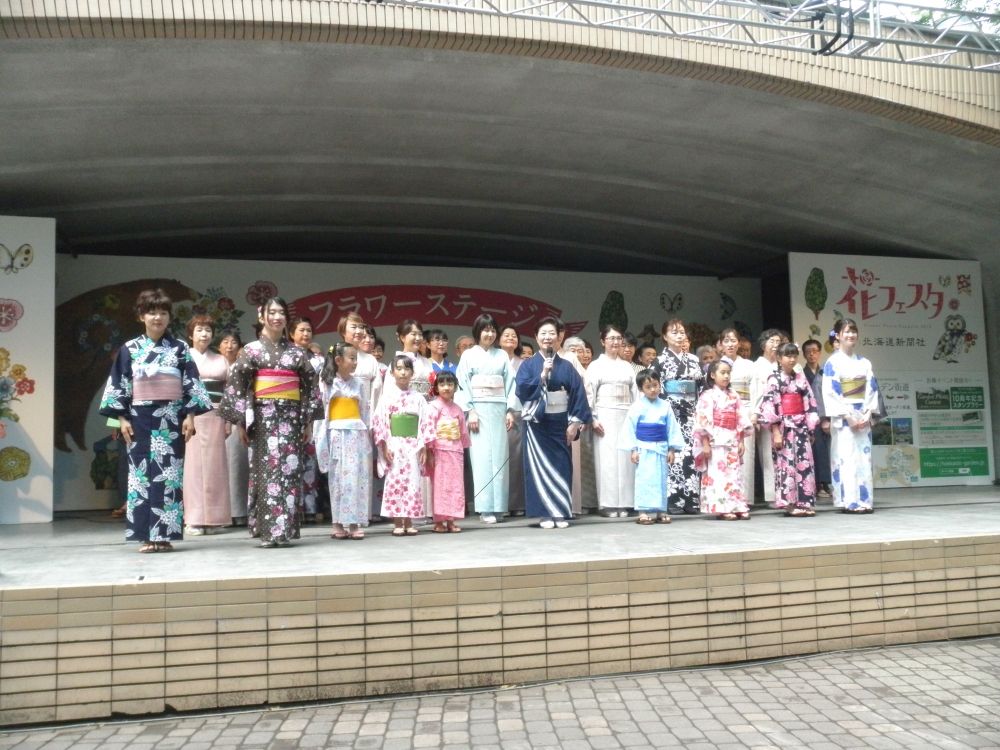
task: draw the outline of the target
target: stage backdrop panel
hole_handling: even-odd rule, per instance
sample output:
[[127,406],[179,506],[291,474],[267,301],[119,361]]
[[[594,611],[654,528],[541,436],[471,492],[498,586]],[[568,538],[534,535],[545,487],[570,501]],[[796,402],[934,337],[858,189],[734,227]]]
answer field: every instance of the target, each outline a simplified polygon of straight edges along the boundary
[[51,522],[53,507],[53,432],[55,288],[55,220],[0,216],[0,524]]
[[377,329],[390,354],[396,350],[395,326],[407,317],[447,331],[453,344],[458,335],[468,334],[477,315],[487,310],[503,323],[512,322],[533,344],[534,321],[549,313],[561,316],[570,332],[584,336],[600,351],[598,332],[603,324],[615,323],[659,346],[659,330],[666,318],[679,317],[690,323],[695,344],[714,342],[716,332],[730,325],[756,337],[761,325],[759,280],[715,278],[470,269],[136,258],[87,256],[75,259],[63,255],[58,258],[58,346],[56,424],[56,510],[112,507],[115,503],[115,446],[96,410],[112,359],[121,343],[141,332],[131,308],[138,292],[155,285],[163,286],[175,301],[174,331],[181,332],[192,312],[204,310],[219,322],[220,330],[237,330],[246,341],[253,335],[257,303],[277,292],[289,302],[295,313],[313,318],[319,344],[326,346],[337,342],[336,326],[341,314],[353,309]]
[[871,361],[890,417],[873,428],[874,479],[878,487],[990,484],[994,475],[987,355],[980,264],[968,261],[801,254],[792,253],[789,258],[794,338],[800,343],[811,337],[826,342],[835,321],[845,316],[856,320],[860,330],[858,352]]

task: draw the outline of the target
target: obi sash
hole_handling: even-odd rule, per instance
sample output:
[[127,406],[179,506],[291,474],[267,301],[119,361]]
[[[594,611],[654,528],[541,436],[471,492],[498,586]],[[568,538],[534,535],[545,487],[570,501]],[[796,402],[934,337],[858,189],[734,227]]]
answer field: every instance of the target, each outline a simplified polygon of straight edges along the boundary
[[667,428],[665,424],[639,422],[636,426],[636,437],[638,441],[655,443],[660,442],[665,442],[667,439]]
[[349,397],[335,397],[329,401],[328,416],[329,421],[360,419],[360,415],[358,399]]
[[394,437],[415,438],[418,433],[418,419],[417,415],[409,414],[392,414],[390,417],[390,434]]
[[806,413],[803,399],[800,394],[781,394],[781,412],[782,416],[791,416],[802,415]]
[[735,430],[737,422],[737,413],[735,408],[731,409],[713,409],[713,425],[718,428]]
[[202,379],[202,382],[206,389],[213,405],[218,405],[221,401],[225,382],[220,380],[210,379]]
[[597,406],[628,406],[632,404],[631,390],[630,385],[625,383],[605,383],[599,385],[597,390],[595,402]]
[[843,397],[845,401],[853,403],[860,403],[864,401],[866,386],[866,378],[841,378],[840,383]]
[[260,369],[257,374],[254,384],[254,391],[256,399],[269,399],[300,400],[299,377],[297,373],[287,370],[280,370]]
[[138,402],[151,401],[174,401],[179,400],[183,397],[182,382],[179,369],[160,367],[155,374],[142,377],[136,377],[133,383],[133,400]]
[[664,383],[664,392],[667,397],[672,398],[677,398],[692,401],[695,399],[695,391],[696,385],[694,380],[669,380]]
[[546,414],[553,414],[566,413],[568,410],[568,392],[563,389],[558,391],[549,391],[547,394],[546,408],[545,409]]
[[750,401],[750,379],[741,379],[739,380],[732,380],[731,383],[732,390],[738,395],[741,401]]
[[460,440],[461,436],[458,419],[454,418],[442,418],[437,422],[436,436],[438,440],[449,441],[456,441]]
[[472,395],[474,399],[493,399],[502,401],[506,401],[506,396],[503,377],[500,375],[493,375],[477,374],[472,376],[471,381]]

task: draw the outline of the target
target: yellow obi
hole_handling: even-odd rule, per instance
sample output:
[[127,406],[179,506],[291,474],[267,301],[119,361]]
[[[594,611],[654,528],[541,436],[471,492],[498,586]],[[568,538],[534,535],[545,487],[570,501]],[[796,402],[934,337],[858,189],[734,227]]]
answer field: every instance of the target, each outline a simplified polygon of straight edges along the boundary
[[853,403],[860,403],[864,401],[866,389],[866,378],[863,377],[859,378],[841,378],[840,381],[842,396],[845,401]]
[[461,436],[458,419],[452,418],[441,418],[437,425],[436,436],[438,440],[455,441],[460,440]]
[[336,397],[330,400],[328,415],[329,421],[360,419],[360,415],[358,399],[347,397]]
[[254,384],[254,391],[256,399],[279,399],[300,401],[299,377],[296,372],[285,370],[262,370],[258,371]]

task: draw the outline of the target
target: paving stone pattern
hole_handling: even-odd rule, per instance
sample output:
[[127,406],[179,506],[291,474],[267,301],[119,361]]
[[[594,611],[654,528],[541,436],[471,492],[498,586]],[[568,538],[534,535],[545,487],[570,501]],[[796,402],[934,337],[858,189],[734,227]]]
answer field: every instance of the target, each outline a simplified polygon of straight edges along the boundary
[[571,681],[517,688],[259,711],[226,713],[0,733],[0,750],[168,750],[336,748],[363,750],[408,750],[412,748],[444,748],[448,750],[526,750],[533,749],[590,750],[674,748],[705,749],[767,748],[953,750],[968,748],[1000,748],[1000,637],[821,655],[771,663]]

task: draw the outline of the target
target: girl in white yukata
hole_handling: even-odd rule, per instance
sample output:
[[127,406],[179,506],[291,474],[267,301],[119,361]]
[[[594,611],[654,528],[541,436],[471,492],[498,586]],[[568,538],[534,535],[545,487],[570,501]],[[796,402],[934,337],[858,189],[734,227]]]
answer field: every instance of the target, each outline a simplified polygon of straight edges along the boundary
[[830,421],[831,444],[830,448],[834,505],[849,513],[873,513],[873,485],[871,416],[878,406],[878,389],[870,361],[854,353],[858,338],[858,326],[852,319],[841,319],[835,324],[833,332],[841,348],[829,358],[824,366],[822,388],[825,415]]
[[368,509],[372,480],[372,445],[369,431],[370,415],[364,385],[360,379],[353,376],[358,364],[357,349],[350,344],[340,343],[329,349],[320,379],[320,386],[323,405],[323,417],[314,437],[319,468],[329,478],[330,508],[333,525],[332,537],[336,539],[364,539],[364,531],[359,527],[368,526],[369,513]]
[[601,341],[605,351],[597,360],[593,361],[586,371],[586,378],[594,399],[594,420],[592,424],[598,501],[602,513],[607,517],[627,517],[632,509],[635,479],[635,466],[628,455],[619,449],[619,440],[629,409],[638,396],[634,370],[630,363],[619,356],[623,341],[624,332],[608,324],[601,332]]
[[389,374],[393,379],[393,388],[383,394],[373,421],[374,438],[379,451],[379,472],[385,479],[382,507],[382,515],[394,519],[393,536],[416,535],[418,530],[412,526],[413,519],[425,517],[422,485],[426,475],[427,447],[435,438],[424,396],[410,389],[410,382],[414,373],[414,363],[407,354],[398,354],[394,357]]
[[639,513],[637,524],[646,525],[654,523],[651,515],[655,515],[657,522],[666,524],[672,521],[667,512],[669,468],[674,462],[676,453],[684,449],[685,443],[680,427],[669,402],[659,398],[661,384],[657,371],[645,368],[636,375],[636,382],[643,393],[629,409],[619,437],[619,449],[630,453],[632,463],[636,465],[634,496],[634,507]]
[[508,511],[509,491],[509,446],[507,434],[514,426],[513,411],[521,407],[515,395],[515,373],[507,353],[496,345],[499,326],[491,314],[482,314],[475,321],[472,332],[477,344],[463,352],[457,370],[459,390],[455,395],[455,402],[467,414],[466,419],[471,441],[470,454],[475,491],[474,506],[484,523],[495,523]]

